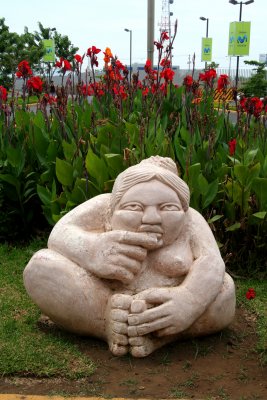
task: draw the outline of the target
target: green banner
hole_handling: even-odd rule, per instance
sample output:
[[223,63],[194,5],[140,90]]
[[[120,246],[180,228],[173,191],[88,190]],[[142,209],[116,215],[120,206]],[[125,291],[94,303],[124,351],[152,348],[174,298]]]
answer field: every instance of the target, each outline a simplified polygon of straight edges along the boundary
[[244,56],[249,55],[250,35],[250,29],[251,23],[249,22],[245,22],[241,21],[243,22],[232,22],[230,23],[229,32],[228,55],[231,56]]
[[202,46],[201,61],[206,61],[204,62],[211,61],[212,61],[212,38],[208,38],[204,37],[206,38],[202,38]]
[[55,46],[53,38],[48,40],[43,40],[43,44],[45,48],[45,53],[43,57],[43,62],[54,62],[55,60]]

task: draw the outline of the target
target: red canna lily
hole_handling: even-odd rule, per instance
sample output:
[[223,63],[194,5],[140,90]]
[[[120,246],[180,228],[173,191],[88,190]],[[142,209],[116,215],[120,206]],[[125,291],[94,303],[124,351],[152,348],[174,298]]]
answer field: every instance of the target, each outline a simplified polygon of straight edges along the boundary
[[25,79],[32,75],[32,71],[29,64],[25,59],[18,64],[18,72],[17,70],[16,75],[18,78],[22,78]]
[[147,87],[143,89],[145,90],[142,91],[142,96],[145,97],[149,94],[149,88]]
[[228,75],[224,74],[221,74],[218,80],[217,87],[217,88],[219,91],[224,90],[226,89],[228,84],[229,84],[229,79]]
[[165,31],[164,30],[161,34],[161,39],[162,41],[170,39],[169,38],[168,33]]
[[88,48],[87,52],[87,56],[91,57],[97,54],[102,50],[100,49],[99,49],[94,46],[93,46],[89,48]]
[[199,76],[199,80],[206,82],[208,85],[209,86],[211,87],[216,76],[217,75],[216,70],[212,69],[208,70],[204,73],[200,73]]
[[234,155],[236,148],[236,146],[237,142],[235,138],[231,140],[228,143],[229,148],[229,152],[230,156]]
[[254,288],[249,288],[247,292],[246,293],[246,298],[249,300],[254,299],[256,297],[256,293]]
[[191,88],[191,87],[193,84],[193,79],[191,75],[187,75],[184,79],[183,81],[183,85],[186,86],[187,89]]
[[165,79],[166,82],[171,81],[172,81],[175,73],[171,68],[167,68],[160,73],[160,77]]
[[160,42],[154,41],[154,45],[156,46],[157,50],[159,50],[163,48],[163,46]]
[[0,87],[0,100],[5,101],[7,100],[7,89],[5,87],[1,86]]
[[163,58],[160,63],[160,66],[164,67],[168,67],[166,68],[170,67],[170,60],[169,60],[165,58]]
[[39,76],[34,76],[29,79],[27,83],[27,87],[37,93],[41,93],[42,92],[43,82]]
[[150,73],[150,72],[152,68],[151,60],[149,59],[148,59],[145,64],[144,69],[146,73]]
[[81,55],[76,54],[74,57],[77,62],[78,63],[82,64],[83,62],[83,57],[79,56]]

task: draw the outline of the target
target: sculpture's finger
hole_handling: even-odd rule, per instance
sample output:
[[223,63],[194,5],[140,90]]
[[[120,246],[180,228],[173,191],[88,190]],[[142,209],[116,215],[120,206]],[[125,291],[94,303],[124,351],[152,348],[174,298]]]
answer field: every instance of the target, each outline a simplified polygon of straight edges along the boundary
[[152,322],[159,319],[160,318],[166,317],[170,314],[167,308],[164,304],[153,308],[151,308],[139,313],[132,313],[128,315],[128,324],[131,325],[139,325]]
[[151,288],[153,289],[148,289],[141,292],[136,295],[135,296],[136,299],[146,300],[146,302],[152,304],[152,305],[164,303],[168,301],[173,297],[173,293],[172,288]]
[[148,324],[144,324],[136,326],[128,326],[128,336],[130,337],[141,336],[166,328],[171,325],[171,318],[172,317],[169,316],[162,318]]
[[147,249],[154,249],[162,246],[162,241],[157,239],[157,234],[152,233],[134,232],[127,231],[120,234],[119,241],[121,243],[131,244],[134,245],[141,246]]

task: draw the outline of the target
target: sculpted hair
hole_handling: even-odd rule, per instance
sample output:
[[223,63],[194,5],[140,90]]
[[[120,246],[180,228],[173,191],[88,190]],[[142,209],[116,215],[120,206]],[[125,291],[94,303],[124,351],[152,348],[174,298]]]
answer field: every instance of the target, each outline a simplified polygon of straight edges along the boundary
[[178,175],[177,167],[172,159],[158,156],[154,156],[140,162],[139,164],[130,167],[117,176],[114,184],[111,197],[111,209],[114,210],[116,206],[120,201],[126,191],[136,184],[149,181],[153,179],[156,179],[172,188],[177,194],[181,202],[184,211],[187,211],[189,205],[190,195],[188,186]]

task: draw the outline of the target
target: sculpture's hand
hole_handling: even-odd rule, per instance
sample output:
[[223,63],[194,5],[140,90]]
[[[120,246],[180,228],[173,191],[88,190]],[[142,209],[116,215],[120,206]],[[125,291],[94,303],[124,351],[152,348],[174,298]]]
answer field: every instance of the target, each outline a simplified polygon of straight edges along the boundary
[[147,335],[149,333],[153,333],[160,337],[167,335],[176,334],[185,330],[194,322],[195,318],[194,314],[197,303],[192,308],[192,298],[184,288],[176,287],[171,288],[154,288],[146,290],[133,297],[136,299],[145,300],[148,307],[145,311],[135,314],[129,314],[128,319],[128,334],[130,337]]
[[132,281],[134,277],[140,270],[143,262],[147,255],[147,251],[158,247],[162,245],[161,241],[158,241],[156,235],[149,233],[140,233],[124,231],[111,231],[97,235],[94,246],[94,253],[90,255],[88,262],[90,265],[89,270],[97,276],[101,278],[118,280],[124,283],[128,283]]

